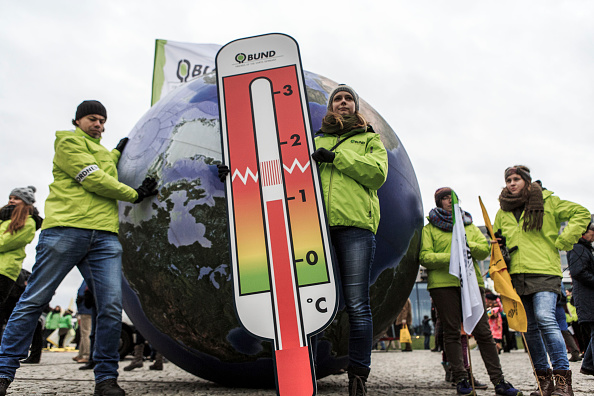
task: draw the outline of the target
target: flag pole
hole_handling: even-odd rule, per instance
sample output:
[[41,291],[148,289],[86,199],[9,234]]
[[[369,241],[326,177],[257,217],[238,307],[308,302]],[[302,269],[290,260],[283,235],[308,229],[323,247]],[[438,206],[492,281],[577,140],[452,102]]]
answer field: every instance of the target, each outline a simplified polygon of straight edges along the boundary
[[543,394],[536,370],[534,365],[528,345],[528,344],[525,338],[525,333],[521,333],[523,341],[524,341],[524,345],[528,353],[528,354],[533,372],[534,375],[536,379],[538,388],[541,395],[543,395]]
[[468,360],[470,371],[470,380],[473,391],[473,394],[476,395],[476,393],[474,379],[472,364],[470,349],[470,346],[468,334],[465,332],[466,341],[467,349]]
[[[487,229],[489,237],[493,240],[496,241],[490,220],[487,213],[481,198],[479,195],[479,201],[481,208],[483,212],[483,216],[485,221],[485,226]],[[543,394],[534,365],[529,349],[528,344],[525,338],[525,333],[520,331],[521,332],[525,347],[528,353],[532,369],[534,374],[537,381],[538,388],[541,395]],[[519,298],[520,303],[521,305],[521,298]],[[489,269],[491,271],[491,264]],[[523,307],[522,305],[522,310],[524,310]],[[515,287],[514,290],[515,293]],[[492,252],[493,254],[493,249]]]

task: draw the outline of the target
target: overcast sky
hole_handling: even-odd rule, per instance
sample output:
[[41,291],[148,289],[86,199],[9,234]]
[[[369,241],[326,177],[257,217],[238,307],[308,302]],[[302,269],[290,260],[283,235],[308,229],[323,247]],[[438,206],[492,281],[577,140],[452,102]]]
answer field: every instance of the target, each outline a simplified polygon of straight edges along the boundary
[[[51,179],[54,131],[69,128],[77,105],[84,99],[99,99],[108,109],[108,121],[102,144],[111,149],[129,132],[150,106],[155,39],[163,39],[186,42],[223,44],[242,37],[281,31],[295,38],[300,46],[303,68],[341,83],[348,83],[389,122],[405,146],[418,176],[425,214],[435,206],[433,196],[435,189],[448,185],[457,191],[463,208],[472,214],[477,225],[484,224],[477,199],[480,194],[493,220],[498,207],[497,198],[504,183],[502,171],[513,163],[530,166],[533,176],[563,199],[577,202],[594,211],[593,187],[594,61],[594,1],[402,1],[308,1],[292,2],[255,0],[183,1],[117,0],[90,1],[0,0],[0,199],[6,199],[14,186],[36,185],[38,207],[42,212]],[[52,305],[68,306],[82,279],[75,269],[56,293]],[[36,240],[28,247],[24,267],[32,269]]]

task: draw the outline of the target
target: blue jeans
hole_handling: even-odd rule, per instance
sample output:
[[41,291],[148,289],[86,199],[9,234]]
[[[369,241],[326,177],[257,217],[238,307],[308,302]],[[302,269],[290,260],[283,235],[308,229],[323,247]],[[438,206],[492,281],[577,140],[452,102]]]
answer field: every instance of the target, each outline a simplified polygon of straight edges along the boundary
[[371,231],[353,227],[332,227],[330,230],[331,240],[339,270],[343,296],[349,318],[350,327],[349,342],[349,365],[352,366],[369,368],[371,363],[371,352],[373,344],[373,327],[370,303],[370,272],[376,248],[375,235]]
[[557,304],[555,312],[556,320],[560,330],[563,331],[568,330],[568,324],[567,324],[565,311],[562,305]]
[[557,322],[555,313],[558,294],[551,292],[540,292],[520,297],[526,311],[528,323],[526,335],[526,341],[536,370],[545,370],[549,368],[547,353],[551,361],[552,366],[554,370],[569,370],[569,364],[564,340],[561,331]]
[[424,348],[425,350],[429,350],[431,349],[430,342],[431,338],[431,334],[424,334]]
[[36,261],[26,289],[15,308],[6,327],[0,348],[0,378],[7,378],[12,381],[16,371],[20,365],[19,359],[26,358],[37,321],[45,305],[49,303],[56,289],[73,267],[77,267],[94,294],[97,311],[96,340],[93,360],[97,363],[94,370],[96,383],[111,378],[117,378],[119,357],[118,350],[121,331],[122,305],[121,276],[121,261],[122,249],[117,235],[109,232],[65,227],[58,227],[42,230],[36,250]]
[[585,330],[589,326],[590,341],[584,354],[584,357],[582,363],[582,368],[592,371],[594,370],[594,362],[593,358],[594,344],[594,322],[581,322],[582,325]]

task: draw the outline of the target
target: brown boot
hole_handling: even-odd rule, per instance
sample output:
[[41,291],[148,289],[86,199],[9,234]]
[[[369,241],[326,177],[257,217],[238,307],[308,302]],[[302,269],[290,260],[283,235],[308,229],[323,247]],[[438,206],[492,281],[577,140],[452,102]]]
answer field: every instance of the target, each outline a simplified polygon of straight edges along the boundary
[[128,366],[124,367],[125,372],[126,371],[130,371],[136,368],[140,368],[143,367],[143,360],[144,344],[139,344],[134,347],[134,356],[132,361]]
[[552,392],[555,390],[555,386],[553,376],[553,372],[550,368],[545,370],[536,370],[537,380],[540,387],[530,394],[530,396],[551,396]]
[[572,388],[572,383],[571,370],[553,370],[553,374],[555,382],[555,388],[552,394],[556,396],[573,396],[574,394]]
[[156,352],[154,364],[150,365],[149,368],[151,370],[163,370],[163,356],[161,353],[157,352]]

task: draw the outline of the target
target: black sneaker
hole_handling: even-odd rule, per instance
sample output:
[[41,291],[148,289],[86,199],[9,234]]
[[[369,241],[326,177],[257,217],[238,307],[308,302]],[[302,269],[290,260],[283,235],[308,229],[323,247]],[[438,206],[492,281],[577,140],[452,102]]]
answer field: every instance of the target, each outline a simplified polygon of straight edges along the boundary
[[459,380],[456,384],[457,392],[458,395],[467,396],[476,396],[476,394],[473,389],[468,379],[461,379],[463,380]]
[[89,362],[84,365],[80,367],[79,366],[79,370],[90,370],[94,369],[95,365],[95,362],[91,360]]
[[594,376],[594,369],[590,369],[586,367],[582,366],[580,369],[580,373],[585,375],[589,375]]
[[111,378],[106,380],[96,383],[95,387],[94,396],[124,396],[125,392],[117,383],[117,379]]
[[516,396],[522,396],[523,394],[522,392],[515,388],[514,388],[512,384],[504,380],[502,380],[497,384],[495,386],[495,391],[497,395]]
[[6,394],[7,389],[9,386],[11,382],[9,379],[5,378],[0,378],[0,396],[5,396]]
[[485,390],[488,389],[488,385],[479,381],[475,378],[474,379],[474,385],[475,389]]
[[[474,387],[475,389],[486,390],[488,387],[488,385],[477,380],[473,375],[470,370],[467,370],[470,384],[472,385],[474,382]],[[472,382],[470,381],[473,380]]]

